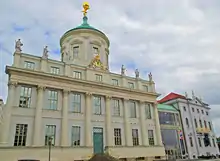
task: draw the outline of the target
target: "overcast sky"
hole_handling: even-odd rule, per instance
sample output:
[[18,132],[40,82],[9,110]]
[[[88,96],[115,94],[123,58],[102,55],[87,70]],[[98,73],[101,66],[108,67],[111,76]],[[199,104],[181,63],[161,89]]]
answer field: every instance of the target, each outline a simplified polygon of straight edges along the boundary
[[[110,49],[110,59],[111,71],[119,73],[121,64],[125,64],[128,70],[129,76],[134,76],[135,67],[139,69],[142,78],[147,78],[147,73],[151,72],[156,83],[157,91],[164,96],[170,92],[176,92],[182,94],[186,91],[190,93],[193,89],[196,95],[211,105],[212,111],[212,117],[216,132],[220,136],[220,123],[217,127],[217,122],[220,122],[220,17],[220,0],[132,0],[128,1],[122,0],[89,0],[91,8],[88,14],[90,24],[104,32],[109,38],[111,42]],[[44,46],[48,44],[50,52],[50,58],[60,60],[60,52],[59,39],[66,31],[82,23],[82,0],[2,0],[0,3],[0,86],[0,95],[5,101],[7,94],[7,75],[4,73],[6,65],[12,64],[12,57],[14,50],[14,44],[16,39],[20,38],[24,44],[23,51],[35,55],[41,55]]]

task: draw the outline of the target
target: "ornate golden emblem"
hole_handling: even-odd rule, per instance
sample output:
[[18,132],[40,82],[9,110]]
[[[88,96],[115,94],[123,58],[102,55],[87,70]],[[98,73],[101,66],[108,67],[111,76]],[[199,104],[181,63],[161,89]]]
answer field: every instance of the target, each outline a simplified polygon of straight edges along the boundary
[[103,64],[101,61],[100,56],[100,54],[97,54],[92,60],[90,64],[89,63],[89,67],[98,68],[102,69],[103,70],[108,70]]

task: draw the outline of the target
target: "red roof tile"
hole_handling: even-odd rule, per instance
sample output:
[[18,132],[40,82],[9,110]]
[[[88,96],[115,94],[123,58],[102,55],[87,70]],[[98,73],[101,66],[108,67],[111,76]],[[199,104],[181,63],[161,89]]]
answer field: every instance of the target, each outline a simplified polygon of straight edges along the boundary
[[175,99],[179,98],[186,99],[185,96],[181,95],[171,92],[171,93],[165,96],[165,97],[158,101],[158,103],[161,103],[169,101]]

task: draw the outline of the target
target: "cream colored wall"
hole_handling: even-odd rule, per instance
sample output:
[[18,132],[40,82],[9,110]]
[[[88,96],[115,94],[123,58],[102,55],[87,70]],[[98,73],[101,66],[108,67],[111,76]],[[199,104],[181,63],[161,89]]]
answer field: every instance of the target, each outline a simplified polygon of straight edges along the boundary
[[[114,141],[113,132],[113,128],[121,128],[122,136],[122,147],[120,150],[114,146],[110,146],[114,156],[120,151],[121,157],[140,157],[144,155],[146,157],[154,155],[159,156],[164,156],[164,150],[161,139],[159,120],[157,115],[156,102],[157,95],[154,83],[146,80],[123,76],[105,71],[87,68],[93,56],[90,54],[92,45],[98,45],[100,49],[101,58],[106,65],[107,59],[105,54],[108,54],[108,40],[104,37],[99,35],[95,35],[88,31],[84,34],[76,32],[71,35],[65,35],[61,39],[61,47],[65,46],[69,50],[75,42],[82,46],[80,50],[80,59],[73,62],[74,64],[53,60],[46,60],[39,57],[22,53],[15,53],[13,67],[6,67],[6,73],[10,75],[9,85],[10,84],[7,106],[11,110],[6,110],[7,116],[5,120],[4,127],[10,127],[7,141],[4,131],[4,137],[0,137],[3,144],[10,147],[9,149],[5,148],[0,148],[0,156],[4,156],[8,155],[8,161],[12,161],[16,154],[19,159],[26,153],[32,157],[39,156],[46,156],[46,151],[44,147],[45,126],[48,124],[56,125],[56,140],[55,144],[57,147],[53,149],[54,157],[59,161],[61,158],[66,160],[74,158],[81,159],[86,156],[92,154],[92,148],[88,138],[92,136],[92,127],[102,127],[104,131],[104,146],[108,143],[112,145]],[[27,146],[42,146],[33,153],[32,149],[12,148],[14,139],[15,127],[16,123],[28,123],[28,131]],[[74,125],[81,125],[81,143],[84,148],[75,148],[71,151],[67,148],[64,153],[60,145],[71,146],[71,127]],[[31,108],[18,108],[19,101],[20,89],[22,84],[32,86],[31,103]],[[80,92],[82,96],[82,113],[71,113],[69,109],[71,102],[71,97],[69,92]],[[58,91],[58,110],[47,110],[44,108],[48,105],[47,94],[49,89],[54,89]],[[120,99],[121,114],[119,117],[111,116],[111,109],[107,112],[110,107],[107,100],[112,97]],[[93,95],[98,95],[102,97],[102,115],[94,115],[88,109],[92,110],[93,104]],[[129,118],[128,100],[135,100],[137,104],[137,118]],[[143,102],[152,103],[152,119],[148,120],[144,119]],[[139,128],[139,140],[140,146],[132,147],[131,128]],[[149,146],[147,142],[147,130],[153,129],[155,133],[155,140],[156,146]],[[31,70],[24,68],[24,61],[35,62],[35,68]],[[60,68],[60,75],[49,74],[51,66]],[[73,78],[73,71],[82,71],[82,79],[77,79]],[[111,85],[111,81],[114,77],[119,80],[119,86],[115,86]],[[102,82],[95,82],[95,74],[100,74],[103,78]],[[128,89],[128,82],[133,82],[135,85],[135,89]],[[39,138],[34,138],[36,129],[40,129]],[[145,91],[142,85],[147,85],[150,91]],[[86,122],[88,115],[88,111],[91,115],[91,120]],[[39,93],[36,87],[44,87],[43,90]],[[63,115],[65,108],[68,108],[66,117]],[[135,154],[135,156],[130,156],[129,152]],[[88,100],[91,93],[91,102]],[[91,127],[90,134],[87,132]],[[110,114],[110,123],[108,119]],[[42,97],[42,101],[38,100]],[[66,144],[64,138],[67,140]],[[62,127],[68,125],[64,128]]]
[[[145,92],[144,90],[145,90],[143,86],[144,85],[148,86],[149,90],[148,92],[151,93],[155,93],[155,86],[153,82],[150,82],[144,79],[137,79],[130,77],[126,76],[122,76],[118,74],[111,73],[107,71],[97,70],[91,69],[86,67],[88,64],[84,67],[82,66],[64,64],[64,63],[53,60],[43,60],[39,57],[34,56],[30,55],[24,54],[15,53],[14,59],[18,59],[18,60],[14,62],[21,62],[18,64],[14,64],[12,65],[18,68],[24,68],[24,61],[28,61],[33,62],[35,63],[35,67],[34,71],[37,71],[46,73],[50,74],[50,68],[51,66],[60,68],[60,76],[64,76],[64,75],[70,78],[73,77],[73,71],[77,71],[82,72],[82,80],[92,81],[96,81],[95,78],[95,74],[101,74],[103,79],[102,83],[111,85],[112,83],[112,79],[117,79],[119,82],[119,87],[129,88],[128,87],[128,82],[130,82],[134,83],[135,89],[138,90]],[[34,70],[27,69],[23,69],[26,70],[32,71]],[[43,67],[43,69],[40,68]],[[53,75],[52,73],[51,76]]]

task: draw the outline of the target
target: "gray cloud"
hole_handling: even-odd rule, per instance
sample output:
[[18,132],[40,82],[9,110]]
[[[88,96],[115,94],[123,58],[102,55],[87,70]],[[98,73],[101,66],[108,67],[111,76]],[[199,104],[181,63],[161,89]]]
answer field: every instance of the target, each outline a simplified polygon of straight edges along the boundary
[[[206,102],[213,106],[213,120],[216,127],[220,111],[218,107],[220,107],[220,84],[220,58],[219,54],[220,48],[220,22],[219,18],[220,12],[220,0],[165,0],[126,1],[106,0],[100,1],[90,0],[91,8],[89,12],[89,23],[106,33],[111,42],[110,51],[111,70],[119,73],[121,64],[128,66],[128,74],[134,76],[134,68],[139,68],[142,77],[147,79],[147,72],[151,71],[155,80],[158,92],[164,95],[171,91],[183,93],[187,91],[195,90],[196,94],[203,97]],[[59,47],[59,40],[63,33],[81,23],[82,19],[81,7],[82,1],[62,0],[45,1],[41,0],[28,2],[24,0],[17,1],[10,0],[0,2],[0,7],[1,13],[0,17],[1,21],[0,32],[0,56],[5,59],[0,59],[0,94],[5,100],[7,92],[6,84],[7,82],[7,77],[4,73],[5,64],[12,64],[12,55],[14,48],[14,42],[16,38],[21,38],[24,45],[24,51],[35,55],[41,55],[44,46],[48,45],[51,51],[56,51]],[[14,25],[28,29],[20,32],[15,32],[13,28]],[[50,57],[56,59],[60,58],[58,54],[50,53]],[[220,130],[216,132],[220,135]],[[44,34],[47,32],[51,34]]]

